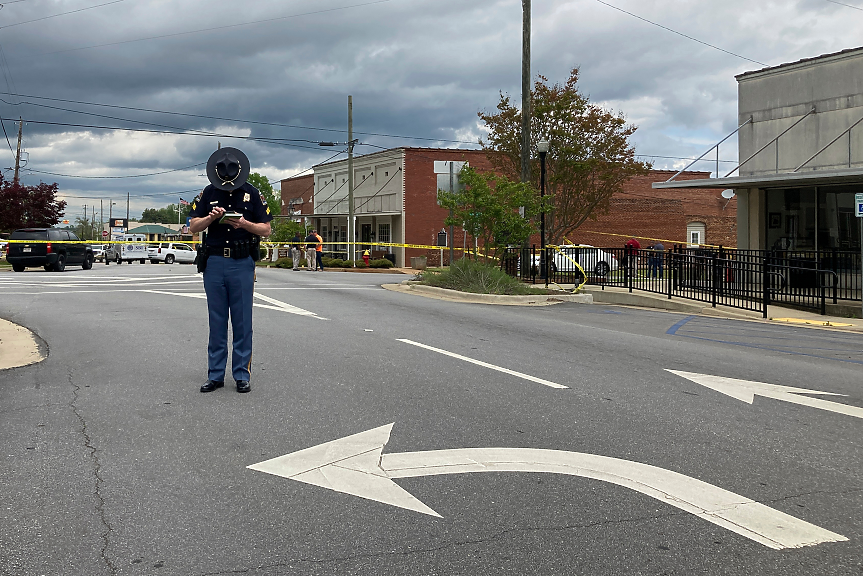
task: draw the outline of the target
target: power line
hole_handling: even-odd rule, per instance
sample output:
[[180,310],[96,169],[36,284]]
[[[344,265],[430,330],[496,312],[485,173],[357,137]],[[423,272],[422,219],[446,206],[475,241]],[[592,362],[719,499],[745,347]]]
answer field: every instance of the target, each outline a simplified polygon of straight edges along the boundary
[[[189,128],[185,128],[155,123],[132,119],[99,114],[94,112],[88,112],[35,103],[26,101],[22,101],[17,104],[13,104],[0,99],[1,102],[11,105],[21,105],[23,104],[36,106],[68,112],[109,119],[146,125],[165,128],[187,132],[199,132],[205,134],[211,134],[210,132]],[[275,140],[289,142],[302,142],[315,144],[319,141],[304,139],[272,138],[271,140]]]
[[[169,192],[148,194],[137,194],[131,198],[163,197],[164,196],[173,196],[186,193],[196,193],[201,191],[203,189],[197,188],[191,189]],[[102,194],[94,196],[88,196],[72,195],[61,192],[63,191],[58,191],[58,195],[66,198],[87,199],[100,199],[110,195]]]
[[[0,29],[4,29],[12,27],[48,19],[70,14],[81,12],[108,5],[124,2],[126,0],[112,0],[112,1],[105,3],[56,14],[42,17],[31,20],[19,22],[2,26],[0,26]],[[7,2],[4,2],[0,4],[4,4]]]
[[196,164],[181,168],[146,174],[129,175],[119,176],[94,176],[76,175],[62,174],[26,168],[27,171],[42,174],[72,178],[95,179],[118,179],[133,178],[146,177],[181,171],[200,166],[205,165],[206,162]]
[[863,8],[862,8],[848,4],[843,3],[835,0],[827,0],[825,1],[830,2],[836,4],[854,9],[863,11]]
[[374,1],[351,5],[319,10],[308,12],[253,21],[232,24],[208,28],[133,39],[69,49],[43,53],[39,55],[46,55],[104,47],[150,40],[167,38],[199,33],[226,29],[295,18],[326,13],[353,8],[363,7],[378,4],[386,3],[393,0],[374,0]]
[[[189,131],[181,132],[162,130],[155,130],[139,128],[129,128],[80,124],[44,121],[30,120],[26,120],[27,123],[97,129],[123,131],[148,133],[195,136],[214,137],[228,138],[263,142],[285,146],[308,149],[319,151],[319,147],[306,146],[290,143],[290,140],[286,139],[245,136],[222,134],[190,129]],[[15,119],[6,118],[0,118],[0,123],[4,120],[11,121]]]
[[769,65],[735,53],[716,46],[662,25],[612,5],[602,0],[594,0],[597,2],[648,23],[683,37],[725,53],[763,66],[768,67]]
[[[198,118],[222,121],[233,122],[300,129],[341,133],[347,133],[347,130],[267,122],[211,116],[143,108],[90,102],[22,94],[19,97],[60,102],[145,112]],[[475,142],[459,140],[452,140],[436,138],[354,131],[355,134],[393,138],[456,143],[475,144]],[[0,94],[19,95],[11,92],[0,92]],[[35,103],[27,102],[31,105],[40,105]]]

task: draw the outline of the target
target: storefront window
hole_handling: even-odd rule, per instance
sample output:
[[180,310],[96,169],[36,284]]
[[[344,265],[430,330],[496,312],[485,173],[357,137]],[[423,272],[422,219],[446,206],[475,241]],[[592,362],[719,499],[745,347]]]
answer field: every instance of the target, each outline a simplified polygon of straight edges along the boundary
[[860,219],[855,216],[854,201],[854,195],[863,191],[863,186],[843,186],[823,187],[819,188],[819,227],[818,231],[819,249],[831,249],[860,251]]
[[797,188],[795,189],[773,190],[767,190],[767,249],[782,250],[814,250],[816,246],[816,188]]

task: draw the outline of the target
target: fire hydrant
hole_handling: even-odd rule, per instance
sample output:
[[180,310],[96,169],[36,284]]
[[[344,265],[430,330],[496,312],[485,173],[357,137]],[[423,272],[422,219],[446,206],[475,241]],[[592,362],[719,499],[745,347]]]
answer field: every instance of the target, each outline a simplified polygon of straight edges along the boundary
[[369,264],[369,256],[370,258],[369,250],[365,250],[362,257],[365,264],[367,267]]

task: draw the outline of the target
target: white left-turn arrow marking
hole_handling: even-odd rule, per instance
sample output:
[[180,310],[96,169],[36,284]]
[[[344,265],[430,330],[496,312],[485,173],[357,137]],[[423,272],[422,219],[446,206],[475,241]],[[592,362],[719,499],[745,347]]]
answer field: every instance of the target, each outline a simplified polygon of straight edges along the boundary
[[641,463],[591,454],[553,450],[517,448],[477,448],[382,454],[383,447],[387,444],[393,423],[374,429],[251,465],[247,468],[438,517],[437,513],[394,482],[395,478],[479,472],[543,472],[564,474],[606,481],[645,494],[774,549],[793,548],[848,540],[843,536],[803,521],[747,498],[679,473]]
[[855,417],[863,419],[863,408],[799,395],[800,394],[809,394],[839,396],[845,395],[820,391],[751,381],[665,369],[669,372],[716,391],[753,405],[755,395],[796,404],[820,409]]

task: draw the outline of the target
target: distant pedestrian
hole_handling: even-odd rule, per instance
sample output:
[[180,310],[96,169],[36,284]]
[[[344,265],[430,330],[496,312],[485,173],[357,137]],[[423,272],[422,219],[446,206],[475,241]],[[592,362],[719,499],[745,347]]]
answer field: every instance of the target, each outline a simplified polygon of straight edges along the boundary
[[652,277],[663,278],[664,251],[664,247],[661,242],[657,242],[651,247],[652,251],[648,259],[649,271],[649,276]]
[[291,241],[292,243],[291,248],[292,258],[292,262],[293,270],[295,271],[299,270],[299,263],[301,259],[302,250],[303,238],[299,232],[297,231]]
[[315,271],[316,263],[316,252],[317,236],[314,230],[311,230],[305,239],[305,247],[307,266],[307,271]]
[[624,250],[625,270],[628,275],[632,275],[635,271],[636,267],[638,252],[640,249],[640,244],[637,239],[631,238],[625,243]]
[[316,247],[315,246],[316,254],[316,264],[320,271],[324,271],[324,266],[322,260],[322,247],[323,241],[322,237],[318,234],[316,230],[311,231],[315,236],[317,240]]

